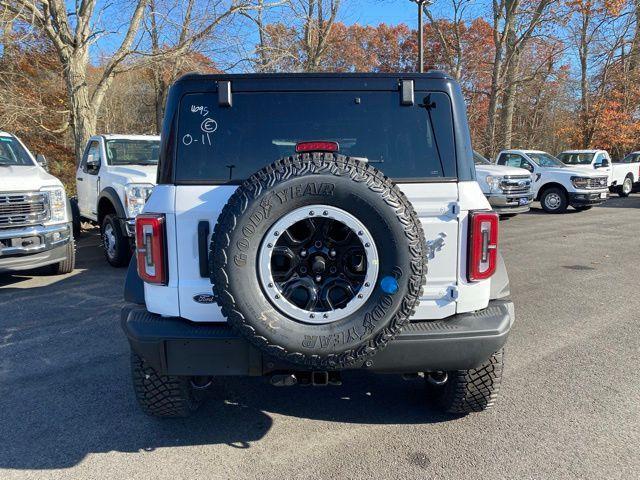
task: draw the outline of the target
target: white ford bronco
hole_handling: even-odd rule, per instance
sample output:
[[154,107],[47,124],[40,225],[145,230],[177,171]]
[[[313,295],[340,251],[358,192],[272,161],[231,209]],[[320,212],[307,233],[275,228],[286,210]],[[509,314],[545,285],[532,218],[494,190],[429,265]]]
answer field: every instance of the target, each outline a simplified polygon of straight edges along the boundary
[[343,370],[356,369],[424,378],[431,401],[443,410],[460,414],[483,410],[494,404],[503,370],[503,349],[515,316],[507,276],[498,248],[498,215],[492,211],[477,182],[463,96],[458,84],[440,71],[423,74],[187,75],[171,87],[163,127],[157,184],[136,223],[136,255],[127,273],[121,323],[132,350],[131,363],[135,395],[145,412],[158,416],[186,416],[199,405],[213,377],[261,375],[277,386],[340,384]]
[[141,212],[144,204],[155,184],[156,178],[160,140],[159,136],[133,135],[96,135],[89,140],[83,156],[78,165],[76,177],[77,195],[77,203],[75,224],[77,232],[82,220],[97,224],[100,228],[105,257],[110,264],[117,267],[127,265],[131,256],[133,241],[135,216]]
[[578,211],[587,210],[607,200],[608,196],[608,176],[592,170],[571,167],[566,165],[558,159],[546,152],[533,150],[512,150],[501,151],[497,158],[497,164],[522,168],[532,173],[532,192],[535,200],[540,201],[542,208],[549,213],[564,213],[570,205]]
[[46,171],[46,158],[42,155],[33,156],[21,141],[13,135],[0,131],[0,272],[7,272],[28,270],[40,267],[47,267],[54,274],[70,273],[75,267],[75,247],[72,232],[71,209],[62,183]]

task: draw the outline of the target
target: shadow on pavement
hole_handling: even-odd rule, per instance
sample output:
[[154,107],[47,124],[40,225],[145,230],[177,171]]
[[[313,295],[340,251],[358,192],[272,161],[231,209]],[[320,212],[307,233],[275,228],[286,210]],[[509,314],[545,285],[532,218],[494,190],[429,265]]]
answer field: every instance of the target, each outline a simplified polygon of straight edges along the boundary
[[616,194],[612,194],[608,200],[596,208],[636,208],[640,209],[640,193],[635,193],[626,198],[620,197]]
[[89,454],[113,451],[139,453],[166,447],[224,444],[237,448],[247,448],[264,437],[273,426],[273,414],[336,422],[378,424],[408,424],[440,422],[453,418],[432,413],[427,409],[423,381],[404,381],[398,376],[377,376],[359,372],[345,375],[342,387],[273,387],[263,378],[220,378],[203,408],[188,419],[158,420],[145,416],[136,405],[130,378],[128,345],[119,325],[119,312],[122,305],[122,286],[125,269],[114,269],[106,264],[94,235],[78,241],[78,268],[72,274],[60,277],[42,276],[38,273],[0,276],[0,428],[0,469],[54,469],[75,466]]

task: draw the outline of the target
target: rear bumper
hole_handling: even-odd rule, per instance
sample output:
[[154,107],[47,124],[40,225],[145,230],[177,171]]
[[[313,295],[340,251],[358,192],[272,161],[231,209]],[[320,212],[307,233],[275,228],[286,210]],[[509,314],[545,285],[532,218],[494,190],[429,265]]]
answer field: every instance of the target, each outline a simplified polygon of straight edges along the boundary
[[[148,312],[144,307],[128,305],[122,309],[121,324],[133,351],[144,358],[151,366],[162,374],[185,376],[264,375],[272,372],[300,370],[300,368],[267,356],[239,336],[226,324],[198,324],[179,318],[162,317]],[[353,365],[350,369],[365,368],[370,371],[389,373],[410,373],[427,371],[467,369],[476,367],[504,346],[515,318],[513,303],[507,300],[493,300],[485,310],[457,315],[442,320],[410,323],[385,349],[370,359],[365,367],[362,363]]]
[[67,223],[51,226],[37,226],[0,230],[0,272],[28,270],[57,263],[66,260],[66,244],[71,240],[72,224]]

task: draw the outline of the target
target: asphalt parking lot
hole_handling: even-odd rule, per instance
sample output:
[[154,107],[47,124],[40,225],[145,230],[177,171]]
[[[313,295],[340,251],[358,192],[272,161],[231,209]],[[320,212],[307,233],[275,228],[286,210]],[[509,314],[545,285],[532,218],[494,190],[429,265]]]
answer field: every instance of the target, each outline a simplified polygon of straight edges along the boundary
[[587,212],[550,216],[537,209],[501,223],[502,249],[509,271],[517,318],[506,352],[506,371],[501,398],[494,411],[458,418],[439,415],[426,408],[421,381],[406,381],[394,376],[347,375],[343,387],[276,389],[262,379],[236,379],[217,386],[210,402],[190,419],[166,421],[148,418],[137,408],[130,384],[128,346],[118,324],[124,270],[111,269],[103,259],[95,232],[84,235],[79,242],[77,270],[60,278],[39,273],[0,276],[0,478],[123,478],[400,478],[640,478],[640,382],[637,375],[640,356],[640,193],[626,199],[613,198],[604,205]]

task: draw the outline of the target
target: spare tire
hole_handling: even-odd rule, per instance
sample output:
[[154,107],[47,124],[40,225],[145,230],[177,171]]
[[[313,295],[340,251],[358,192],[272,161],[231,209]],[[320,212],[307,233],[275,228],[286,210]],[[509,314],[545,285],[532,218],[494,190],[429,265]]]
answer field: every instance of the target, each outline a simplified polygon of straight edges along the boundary
[[365,162],[329,153],[307,153],[279,160],[254,174],[234,192],[219,217],[213,233],[210,249],[210,271],[213,290],[223,314],[237,331],[267,354],[292,363],[313,368],[335,369],[361,362],[383,348],[404,326],[419,301],[426,272],[426,244],[421,224],[410,202],[392,181]]

